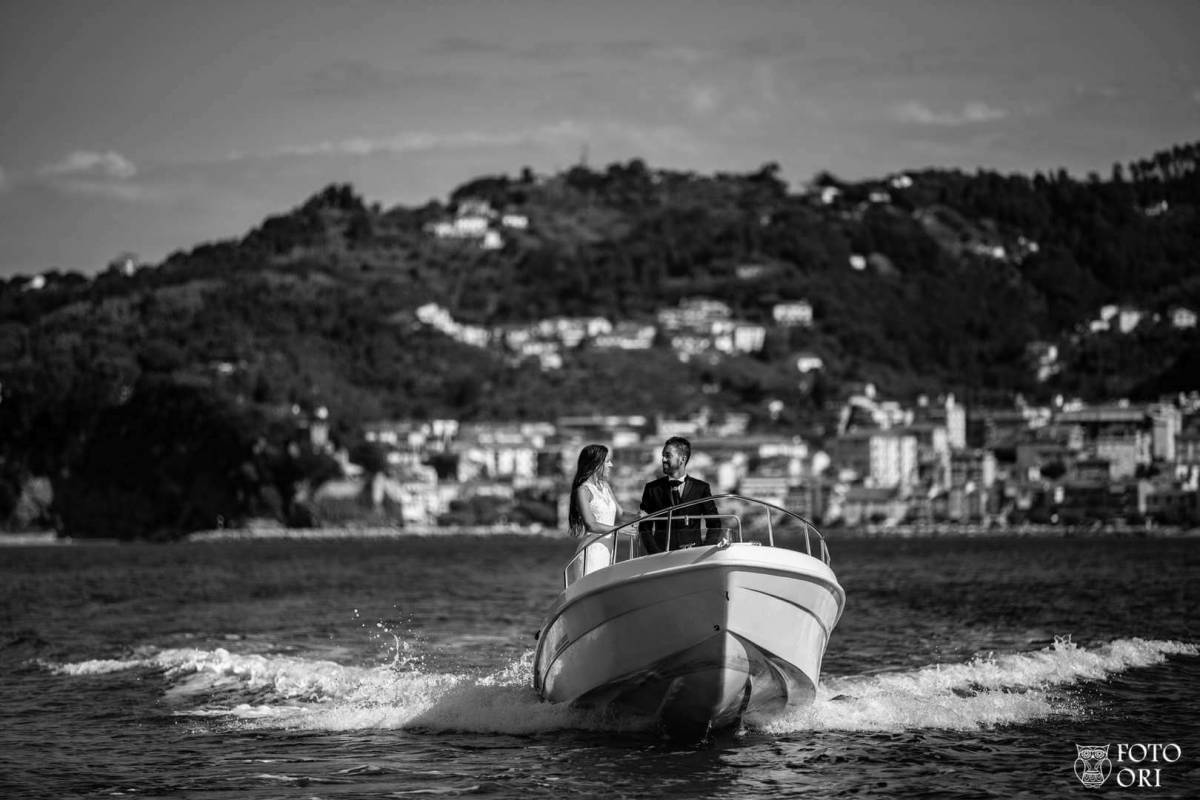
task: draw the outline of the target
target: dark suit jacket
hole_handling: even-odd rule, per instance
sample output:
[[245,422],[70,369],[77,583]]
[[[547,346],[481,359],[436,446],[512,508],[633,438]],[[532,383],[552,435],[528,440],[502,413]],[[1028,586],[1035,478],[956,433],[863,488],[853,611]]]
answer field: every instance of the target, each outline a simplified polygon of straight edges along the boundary
[[[677,549],[683,546],[703,543],[699,515],[716,515],[718,511],[715,502],[711,501],[690,506],[678,516],[666,517],[641,523],[639,527],[643,551],[648,554],[667,551],[669,525],[670,549]],[[640,507],[643,512],[648,514],[669,508],[676,503],[672,499],[669,478],[663,476],[645,485]],[[689,476],[683,485],[681,502],[689,501],[712,496],[710,486],[707,482]],[[716,519],[709,519],[704,521],[709,528],[719,527],[721,523]]]

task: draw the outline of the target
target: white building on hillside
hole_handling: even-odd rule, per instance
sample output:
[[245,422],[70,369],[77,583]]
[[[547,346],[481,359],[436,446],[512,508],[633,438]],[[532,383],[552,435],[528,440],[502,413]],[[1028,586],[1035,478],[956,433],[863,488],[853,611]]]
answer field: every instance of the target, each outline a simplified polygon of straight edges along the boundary
[[796,356],[795,364],[798,371],[802,374],[823,369],[824,365],[823,360],[815,354],[810,352],[802,352]]
[[598,334],[593,340],[593,345],[598,348],[632,350],[640,350],[649,349],[652,345],[657,332],[656,326],[624,321],[619,323],[608,333]]
[[1195,328],[1197,324],[1197,316],[1196,312],[1188,308],[1182,307],[1177,307],[1170,310],[1171,325],[1178,329],[1188,329]]
[[761,325],[750,323],[739,323],[734,326],[732,334],[732,344],[734,352],[753,353],[761,351],[765,341],[766,329]]
[[797,300],[787,302],[775,304],[772,309],[772,317],[777,324],[788,327],[794,326],[807,327],[813,324],[813,307],[807,300]]
[[1124,307],[1120,309],[1118,316],[1118,327],[1121,333],[1128,333],[1134,330],[1140,323],[1144,315],[1144,311],[1130,307]]

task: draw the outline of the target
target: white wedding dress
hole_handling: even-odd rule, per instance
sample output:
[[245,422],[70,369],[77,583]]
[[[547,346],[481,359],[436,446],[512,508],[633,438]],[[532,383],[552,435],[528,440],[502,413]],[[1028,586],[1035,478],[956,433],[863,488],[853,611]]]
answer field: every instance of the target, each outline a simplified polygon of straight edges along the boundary
[[[579,576],[584,575],[609,565],[615,544],[613,536],[606,534],[589,534],[585,539],[581,548],[582,556],[578,561]],[[594,518],[599,524],[610,526],[615,524],[618,505],[610,487],[606,484],[599,486],[589,483],[585,487],[590,491],[588,504]]]

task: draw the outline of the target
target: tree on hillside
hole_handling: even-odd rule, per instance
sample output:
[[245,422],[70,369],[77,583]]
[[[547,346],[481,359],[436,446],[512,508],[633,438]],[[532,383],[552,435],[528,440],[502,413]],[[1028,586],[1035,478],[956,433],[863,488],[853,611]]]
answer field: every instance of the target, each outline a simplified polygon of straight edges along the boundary
[[56,486],[56,508],[65,535],[80,537],[171,539],[189,531],[214,528],[223,523],[234,524],[250,511],[257,489],[253,449],[256,434],[249,421],[202,387],[181,385],[157,378],[142,382],[130,402],[103,410],[83,449]]

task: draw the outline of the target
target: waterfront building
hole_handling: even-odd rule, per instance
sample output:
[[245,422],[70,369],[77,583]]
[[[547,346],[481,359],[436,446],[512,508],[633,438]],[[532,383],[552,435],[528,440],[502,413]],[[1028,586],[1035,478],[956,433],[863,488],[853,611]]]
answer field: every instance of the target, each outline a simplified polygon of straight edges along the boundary
[[1174,462],[1176,458],[1176,440],[1182,426],[1182,412],[1176,406],[1166,403],[1160,403],[1149,406],[1147,412],[1151,425],[1151,455],[1154,461]]
[[1014,447],[1016,443],[1024,438],[1032,427],[1030,415],[1022,408],[973,408],[966,414],[964,435],[966,447],[994,449],[1008,447]]
[[833,441],[830,454],[836,467],[851,470],[866,486],[900,489],[906,492],[915,485],[918,472],[918,458],[917,437],[902,430],[863,430],[853,431],[838,437]]
[[952,450],[949,443],[949,437],[947,429],[943,425],[927,422],[906,426],[905,430],[914,435],[917,441],[918,482],[923,486],[930,486],[944,489],[950,487],[950,458]]
[[830,500],[829,515],[848,526],[854,527],[869,524],[874,524],[887,526],[897,524],[907,516],[908,505],[894,488],[857,486],[850,486],[840,493],[835,493]]
[[1014,476],[1017,480],[1033,482],[1060,478],[1071,470],[1080,451],[1058,438],[1038,438],[1020,441],[1016,444]]
[[951,454],[951,486],[960,488],[977,487],[989,489],[995,484],[997,476],[997,461],[995,455],[991,450],[981,449],[976,449],[955,452]]
[[1055,425],[1075,427],[1082,436],[1083,448],[1096,457],[1110,460],[1114,478],[1126,478],[1135,476],[1138,467],[1152,463],[1153,421],[1145,406],[1117,405],[1103,405],[1062,412],[1055,416]]
[[1200,493],[1193,487],[1189,487],[1175,481],[1155,481],[1143,480],[1137,482],[1137,510],[1143,516],[1160,523],[1170,524],[1193,525],[1200,523]]

